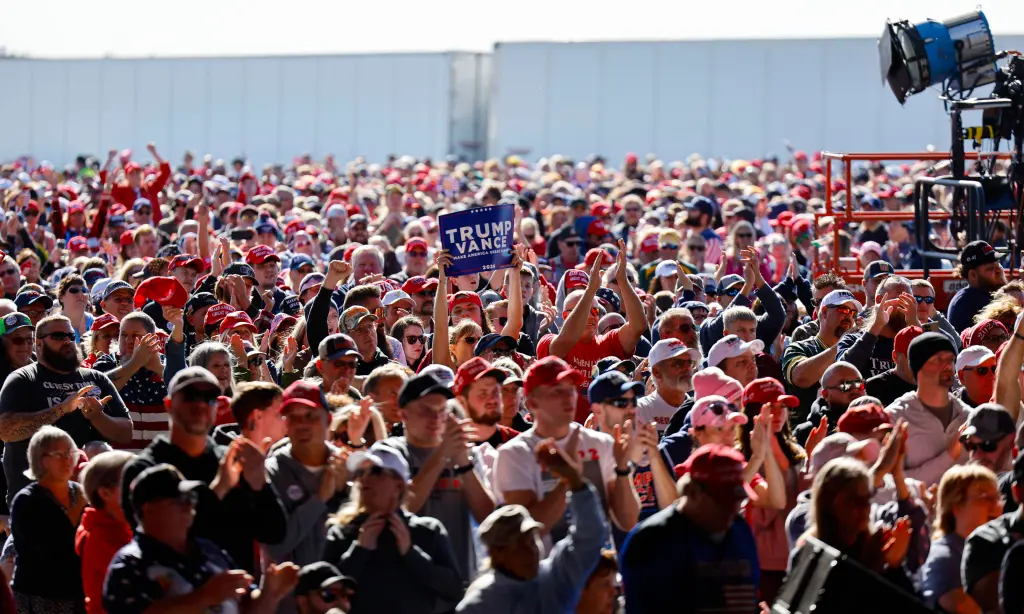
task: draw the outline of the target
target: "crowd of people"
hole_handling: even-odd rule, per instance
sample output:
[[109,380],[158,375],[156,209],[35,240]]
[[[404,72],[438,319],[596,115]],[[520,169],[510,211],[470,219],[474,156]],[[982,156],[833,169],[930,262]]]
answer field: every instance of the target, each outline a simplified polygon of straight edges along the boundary
[[[23,614],[220,613],[754,613],[771,607],[800,553],[827,545],[925,606],[944,612],[1024,612],[1019,570],[1024,563],[1024,432],[1020,431],[1024,353],[1024,282],[1006,279],[999,245],[952,236],[945,221],[932,221],[932,241],[960,249],[953,273],[965,284],[943,311],[929,280],[906,276],[922,262],[911,221],[848,223],[822,215],[828,198],[837,209],[909,211],[914,178],[934,172],[927,165],[861,166],[828,193],[819,154],[749,160],[567,159],[462,161],[392,157],[381,163],[301,157],[264,168],[189,154],[175,167],[151,143],[146,154],[111,150],[105,158],[83,156],[64,168],[26,157],[0,167],[4,219],[0,224],[0,439],[3,443],[0,611]],[[516,211],[511,268],[449,276],[453,260],[441,241],[438,217],[450,212],[504,204]],[[827,268],[833,258],[853,263],[853,277]],[[952,196],[936,186],[932,206],[947,207]],[[859,607],[871,612],[877,596],[867,591]]]

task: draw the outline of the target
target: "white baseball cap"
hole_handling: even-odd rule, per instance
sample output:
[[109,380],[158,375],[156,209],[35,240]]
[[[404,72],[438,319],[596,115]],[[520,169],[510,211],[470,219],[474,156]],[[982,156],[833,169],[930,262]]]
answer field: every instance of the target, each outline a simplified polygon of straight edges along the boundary
[[651,349],[648,355],[648,361],[651,366],[657,365],[663,361],[669,359],[685,354],[690,353],[694,361],[699,362],[701,359],[700,352],[685,345],[682,341],[673,338],[671,339],[663,339],[657,342]]
[[439,379],[447,385],[450,386],[454,383],[455,378],[455,374],[449,367],[438,364],[434,364],[424,367],[420,372],[420,374],[434,374]]
[[821,303],[821,307],[833,307],[849,303],[853,303],[856,310],[860,312],[863,308],[851,291],[841,289],[829,292],[823,299]]
[[740,356],[748,351],[752,351],[755,355],[764,351],[764,343],[760,340],[756,339],[750,342],[743,342],[737,335],[727,335],[714,344],[711,349],[708,356],[708,366],[718,366],[723,360]]
[[959,372],[965,368],[971,368],[976,367],[991,359],[995,359],[996,355],[992,350],[985,346],[979,345],[975,345],[963,349],[957,357],[955,364],[955,371]]
[[655,277],[665,277],[679,274],[679,269],[674,261],[670,260],[663,260],[656,266],[655,273]]
[[409,294],[399,289],[400,290],[391,290],[385,294],[382,300],[382,305],[386,307],[394,304],[402,300],[408,301],[410,304],[415,305],[415,302]]

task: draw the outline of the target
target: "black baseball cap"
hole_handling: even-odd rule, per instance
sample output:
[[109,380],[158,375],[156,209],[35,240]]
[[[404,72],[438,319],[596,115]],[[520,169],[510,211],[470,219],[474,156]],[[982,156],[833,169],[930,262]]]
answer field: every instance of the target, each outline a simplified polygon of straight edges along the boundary
[[334,360],[346,356],[354,356],[359,357],[360,353],[355,347],[354,342],[347,335],[340,333],[336,333],[325,338],[321,341],[318,347],[318,357],[322,360]]
[[998,261],[998,256],[995,250],[991,245],[984,241],[978,240],[969,243],[965,246],[960,255],[960,263],[964,270],[971,270],[984,264],[993,263]]
[[197,480],[186,480],[179,470],[172,465],[166,463],[162,463],[146,469],[133,479],[130,485],[131,502],[136,514],[140,513],[142,505],[146,503],[166,499],[176,499],[185,494],[194,492],[206,485],[202,482]]
[[633,375],[636,369],[636,363],[631,360],[624,360],[614,357],[606,357],[601,359],[596,363],[595,367],[597,371],[596,375],[603,374],[612,371],[620,371],[627,375]]
[[994,442],[1016,432],[1015,422],[1007,410],[1001,405],[994,403],[983,403],[970,412],[961,437],[976,437],[986,442]]
[[198,292],[190,297],[185,306],[185,313],[193,313],[199,309],[217,304],[219,302],[213,294],[208,292]]
[[701,214],[706,214],[710,216],[714,215],[714,205],[708,198],[701,196],[697,196],[690,200],[685,206],[686,209],[690,211],[696,211]]
[[873,279],[882,276],[886,276],[893,275],[895,272],[894,267],[888,262],[881,260],[876,260],[869,264],[864,273],[864,279]]
[[20,312],[13,312],[0,318],[0,337],[4,336],[18,329],[26,327],[34,327],[28,316]]
[[254,282],[257,281],[255,275],[254,271],[251,266],[243,262],[233,262],[224,269],[222,276],[233,275],[238,275],[252,279]]
[[351,590],[356,590],[357,582],[352,578],[344,575],[331,563],[324,561],[317,561],[301,568],[297,585],[294,590],[295,595],[306,595],[314,591],[325,589],[334,584],[339,582]]
[[399,407],[404,407],[409,403],[424,396],[431,394],[441,394],[450,400],[455,396],[449,386],[433,373],[429,372],[427,373],[421,373],[410,378],[405,381],[400,389],[397,402]]

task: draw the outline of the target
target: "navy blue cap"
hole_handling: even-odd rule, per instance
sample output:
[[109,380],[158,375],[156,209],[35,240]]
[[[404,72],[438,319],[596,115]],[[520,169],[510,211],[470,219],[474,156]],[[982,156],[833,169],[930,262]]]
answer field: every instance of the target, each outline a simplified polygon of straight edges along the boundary
[[238,275],[250,278],[256,281],[255,273],[251,266],[243,262],[233,262],[224,269],[222,276],[233,275]]
[[409,378],[400,387],[397,404],[401,408],[418,399],[431,394],[440,394],[449,399],[455,397],[451,389],[435,372],[423,372]]
[[109,226],[122,226],[126,224],[125,216],[119,214],[110,217],[108,223]]
[[998,256],[995,250],[991,245],[984,241],[978,240],[967,244],[960,254],[959,260],[964,270],[968,271],[984,264],[998,262]]
[[83,272],[82,276],[86,283],[90,288],[100,279],[107,277],[106,271],[98,268],[91,268]]
[[219,302],[213,294],[209,292],[199,292],[192,295],[185,306],[186,313],[193,313],[199,309],[217,304]]
[[885,275],[893,275],[895,272],[894,267],[888,262],[881,260],[877,260],[870,263],[866,269],[864,275],[864,279],[873,279]]
[[712,215],[714,214],[715,208],[714,204],[707,198],[702,196],[697,196],[692,199],[685,205],[687,210],[697,211],[703,214]]
[[294,254],[289,262],[289,269],[293,271],[297,270],[303,266],[309,265],[312,266],[314,265],[313,259],[309,255],[300,253],[301,254]]
[[883,208],[883,204],[880,199],[872,195],[867,195],[862,198],[860,202],[863,207],[869,207],[879,210]]
[[618,313],[621,309],[621,303],[617,294],[611,288],[602,287],[597,290],[596,297],[609,303],[613,307],[612,311]]
[[137,211],[143,207],[149,207],[152,211],[152,205],[151,201],[147,198],[142,197],[134,201],[133,207],[133,211]]
[[280,309],[279,311],[287,315],[296,316],[303,311],[302,306],[297,295],[293,294],[288,294],[281,302]]
[[645,389],[643,383],[630,380],[625,374],[615,370],[610,370],[595,377],[588,388],[588,400],[592,403],[603,403],[609,399],[620,398],[626,393],[632,390],[637,398],[643,396]]
[[517,340],[509,336],[504,336],[498,333],[488,333],[479,339],[474,349],[474,356],[480,356],[485,352],[493,348],[497,350],[511,352],[515,351],[517,347]]
[[277,228],[271,223],[269,221],[261,220],[259,223],[255,224],[254,229],[257,234],[277,234]]
[[708,305],[704,303],[699,301],[692,300],[683,302],[679,306],[682,308],[692,311],[696,309],[702,309],[706,311],[710,311]]
[[54,301],[46,295],[33,290],[25,290],[18,293],[15,298],[14,301],[17,307],[21,309],[38,302],[42,301],[46,309],[52,308]]

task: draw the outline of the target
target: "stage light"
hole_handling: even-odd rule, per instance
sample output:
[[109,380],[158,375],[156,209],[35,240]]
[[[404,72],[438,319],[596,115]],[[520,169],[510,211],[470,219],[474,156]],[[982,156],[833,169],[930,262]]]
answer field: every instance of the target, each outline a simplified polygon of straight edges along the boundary
[[941,22],[930,20],[914,25],[906,21],[888,22],[878,43],[882,81],[888,82],[898,101],[903,105],[907,98],[937,84],[945,83],[946,92],[955,95],[995,81],[997,73],[996,56],[993,38],[987,20],[981,11],[975,11]]

